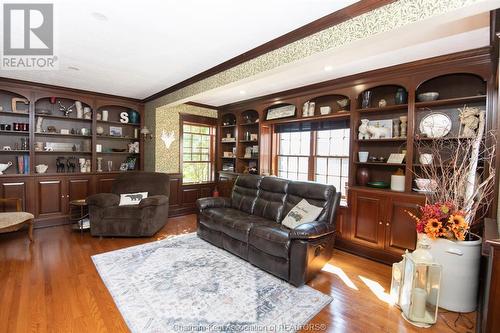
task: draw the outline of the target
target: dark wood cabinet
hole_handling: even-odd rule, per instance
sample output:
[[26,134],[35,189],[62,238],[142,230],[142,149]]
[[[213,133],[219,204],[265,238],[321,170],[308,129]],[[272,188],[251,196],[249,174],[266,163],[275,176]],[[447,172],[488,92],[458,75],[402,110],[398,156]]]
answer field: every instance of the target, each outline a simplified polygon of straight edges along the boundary
[[398,255],[404,254],[405,249],[414,250],[416,245],[417,236],[415,223],[409,216],[408,212],[415,214],[417,213],[418,206],[424,204],[426,199],[421,196],[392,195],[388,201],[387,212],[387,219],[385,222],[385,227],[386,231],[385,238],[384,249]]
[[336,218],[335,224],[336,230],[336,239],[349,239],[350,237],[349,222],[348,223],[349,216],[349,212],[348,207],[344,206],[340,206],[337,213]]
[[66,192],[67,203],[68,203],[74,200],[86,199],[90,194],[94,193],[93,189],[92,178],[91,176],[86,177],[82,176],[80,177],[69,177],[67,181],[67,194]]
[[399,260],[406,249],[413,250],[416,244],[416,231],[415,224],[407,212],[417,213],[418,205],[425,205],[425,196],[383,190],[378,190],[354,187],[349,191],[350,207],[350,218],[346,220],[346,225],[342,225],[342,233],[346,230],[350,230],[350,238],[344,235],[338,236],[337,247],[358,254],[388,263]]
[[96,179],[96,193],[111,193],[113,182],[115,181],[116,177],[113,173],[109,175],[99,175],[95,177]]
[[59,177],[36,178],[36,217],[41,218],[50,217],[56,215],[62,215],[66,213],[66,209],[65,202],[66,200],[64,186],[64,180]]
[[384,242],[384,227],[386,214],[387,198],[385,195],[362,191],[353,191],[350,195],[352,205],[351,212],[351,225],[352,229],[351,237],[351,241],[362,245],[374,248],[379,248],[383,246]]
[[[0,179],[0,198],[18,198],[22,200],[22,209],[26,211],[33,211],[33,201],[29,199],[29,196],[32,191],[33,183],[31,178],[25,177],[13,178],[15,177],[8,177],[10,178]],[[8,203],[0,205],[0,211],[14,211],[16,207],[14,201],[12,204]]]

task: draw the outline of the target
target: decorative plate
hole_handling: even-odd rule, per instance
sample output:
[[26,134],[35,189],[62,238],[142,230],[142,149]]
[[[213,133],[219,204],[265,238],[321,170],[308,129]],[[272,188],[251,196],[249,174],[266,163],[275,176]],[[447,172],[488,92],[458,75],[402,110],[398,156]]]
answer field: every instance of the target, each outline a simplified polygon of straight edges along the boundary
[[440,113],[430,113],[423,118],[420,122],[419,128],[421,133],[425,135],[430,138],[441,138],[447,135],[450,131],[452,126],[452,122],[450,118],[446,114]]

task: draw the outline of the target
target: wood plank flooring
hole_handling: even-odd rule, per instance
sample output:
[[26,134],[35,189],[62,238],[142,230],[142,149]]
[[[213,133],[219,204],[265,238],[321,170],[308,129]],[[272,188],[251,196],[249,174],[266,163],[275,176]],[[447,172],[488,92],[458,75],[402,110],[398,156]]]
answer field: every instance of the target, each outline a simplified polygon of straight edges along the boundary
[[[0,332],[129,332],[126,325],[90,259],[91,255],[165,238],[174,235],[196,231],[195,215],[169,219],[165,228],[153,238],[95,238],[86,233],[74,232],[67,226],[39,229],[34,230],[35,242],[30,246],[26,231],[0,235]],[[323,327],[325,332],[471,332],[475,313],[468,314],[457,319],[457,314],[441,312],[439,322],[430,329],[417,329],[404,321],[397,308],[388,304],[386,298],[390,283],[391,267],[339,251],[335,251],[334,256],[321,274],[310,283],[312,287],[333,296],[334,301],[317,315],[310,323]]]

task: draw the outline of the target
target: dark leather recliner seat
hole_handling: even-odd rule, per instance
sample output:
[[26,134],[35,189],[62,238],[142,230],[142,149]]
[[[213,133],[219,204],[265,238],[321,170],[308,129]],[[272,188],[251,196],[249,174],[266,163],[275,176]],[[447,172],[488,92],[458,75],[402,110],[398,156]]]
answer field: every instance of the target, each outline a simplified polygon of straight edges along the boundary
[[[335,228],[334,221],[340,198],[334,187],[310,182],[296,182],[274,177],[266,177],[246,175],[237,178],[230,198],[202,198],[197,201],[198,213],[198,232],[199,237],[248,261],[254,265],[287,281],[296,286],[302,285],[314,277],[331,257],[333,251]],[[300,225],[294,229],[290,229],[280,224],[291,209],[303,199],[305,199],[311,204],[324,208],[316,221]]]

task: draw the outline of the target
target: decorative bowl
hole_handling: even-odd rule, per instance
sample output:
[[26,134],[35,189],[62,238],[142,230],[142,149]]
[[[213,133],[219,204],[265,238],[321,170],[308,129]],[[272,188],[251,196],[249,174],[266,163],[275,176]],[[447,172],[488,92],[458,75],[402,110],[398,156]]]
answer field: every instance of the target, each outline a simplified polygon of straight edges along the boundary
[[439,93],[437,92],[425,92],[427,93],[422,93],[418,94],[417,99],[418,97],[418,101],[423,102],[435,101],[436,100],[439,98]]
[[35,168],[37,173],[45,173],[47,171],[48,167],[48,165],[42,164],[38,164],[40,165],[36,165]]
[[12,162],[8,161],[10,162],[4,163],[6,164],[0,163],[0,175],[2,175],[4,171],[12,165]]
[[423,191],[427,191],[431,192],[436,190],[437,186],[437,182],[435,180],[420,178],[416,178],[415,181],[416,184],[418,189]]
[[349,104],[349,99],[345,98],[346,99],[341,99],[336,101],[336,102],[339,106],[339,107],[343,109],[344,108]]
[[386,182],[382,181],[372,181],[374,182],[369,182],[368,181],[367,186],[375,188],[389,188],[390,186],[390,184]]

